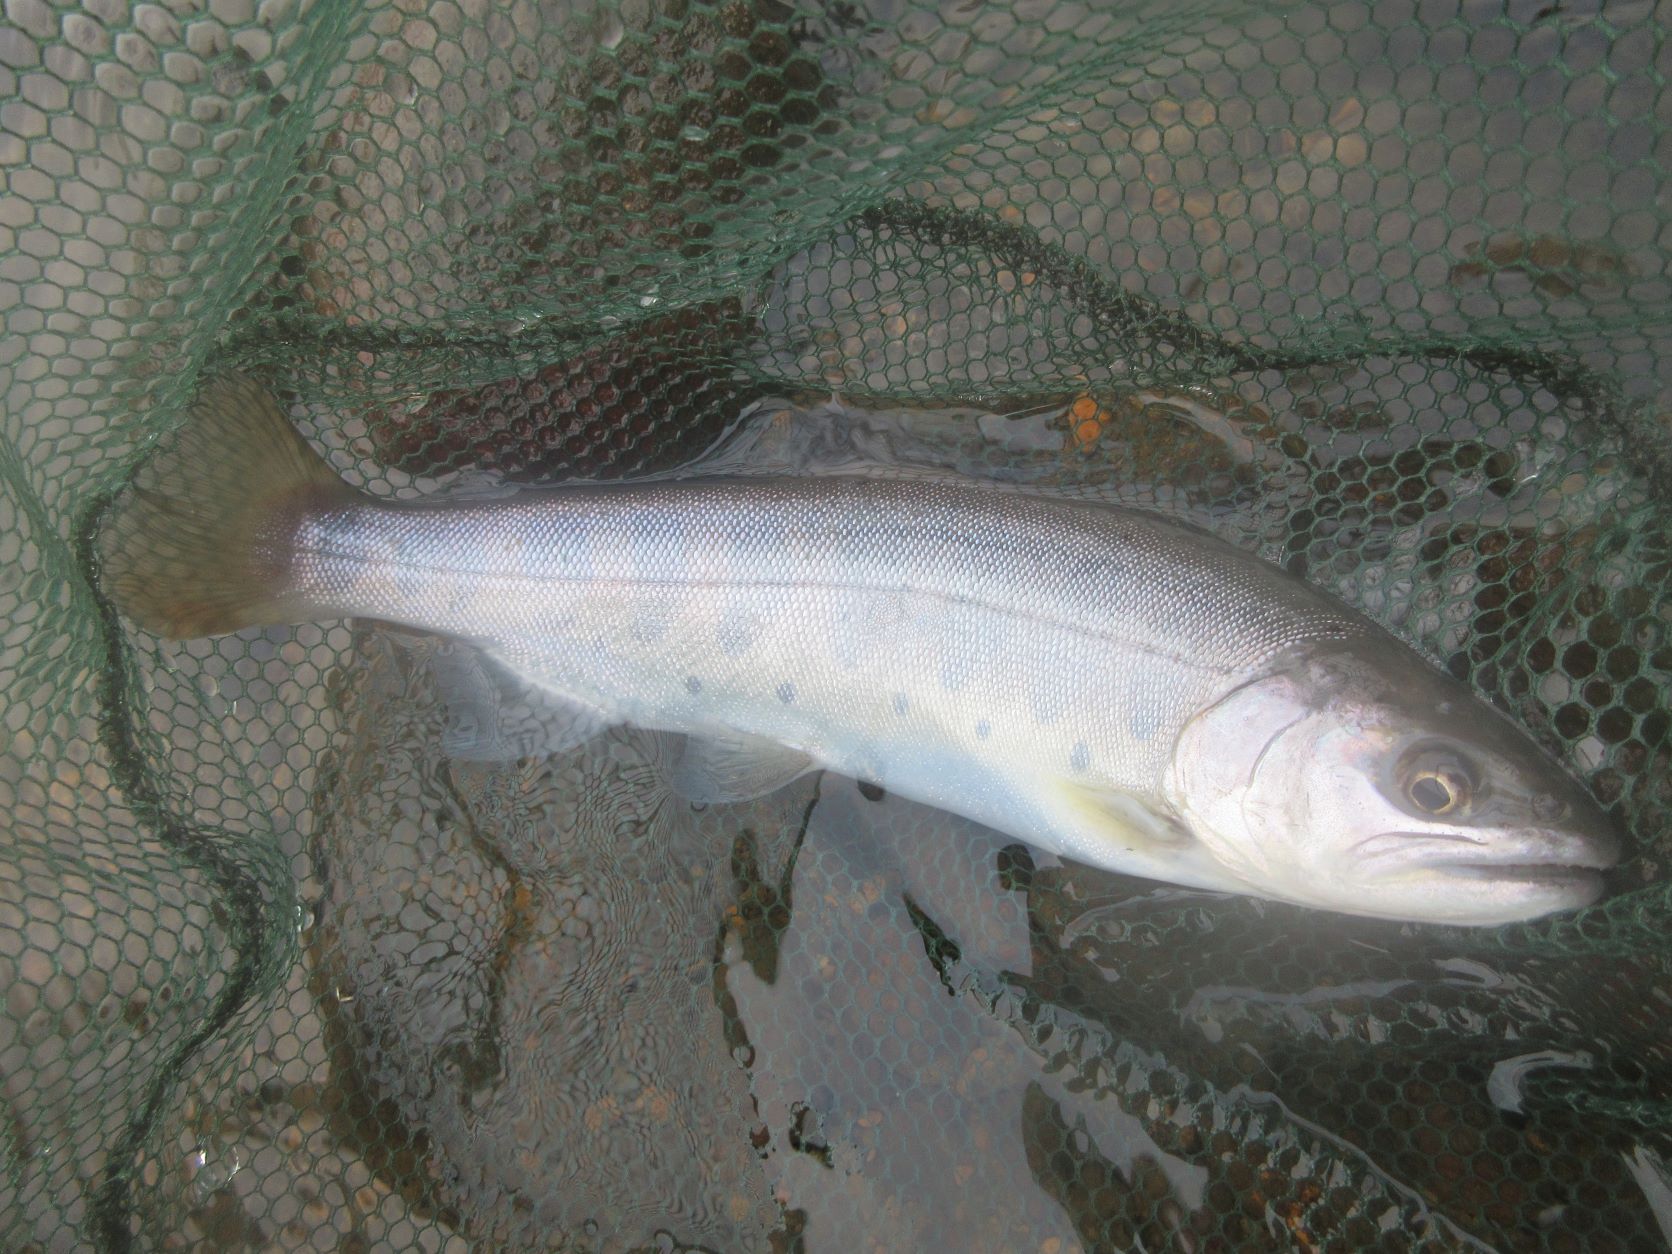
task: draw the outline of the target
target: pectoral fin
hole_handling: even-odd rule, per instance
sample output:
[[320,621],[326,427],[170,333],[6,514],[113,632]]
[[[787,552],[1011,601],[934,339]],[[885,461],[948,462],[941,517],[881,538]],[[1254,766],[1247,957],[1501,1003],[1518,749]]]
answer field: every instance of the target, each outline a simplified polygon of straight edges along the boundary
[[1248,886],[1219,863],[1176,814],[1163,801],[1127,791],[1079,781],[1062,781],[1052,791],[1053,817],[1059,829],[1057,848],[1069,858],[1128,874],[1217,891],[1248,892]]
[[1195,844],[1194,838],[1177,817],[1161,801],[1144,798],[1128,791],[1071,781],[1061,785],[1059,795],[1065,809],[1076,817],[1076,827],[1101,832],[1108,840],[1121,842],[1136,852],[1172,850]]
[[693,802],[716,804],[743,801],[768,794],[816,767],[808,755],[764,738],[729,732],[723,734],[687,737],[682,750],[673,755],[669,770],[669,785],[675,793]]

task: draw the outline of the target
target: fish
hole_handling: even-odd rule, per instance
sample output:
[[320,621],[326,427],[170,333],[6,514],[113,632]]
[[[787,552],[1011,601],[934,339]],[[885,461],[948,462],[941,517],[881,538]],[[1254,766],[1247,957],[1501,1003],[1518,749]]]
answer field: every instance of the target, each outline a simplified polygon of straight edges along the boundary
[[1587,905],[1599,898],[1620,847],[1607,815],[1526,731],[1367,617],[1302,579],[1190,525],[1140,510],[1062,500],[970,480],[854,475],[656,479],[395,500],[372,497],[339,477],[256,382],[233,374],[207,383],[179,428],[105,513],[97,548],[102,584],[121,611],[143,630],[178,639],[337,618],[371,618],[436,635],[550,705],[545,751],[558,752],[617,724],[640,726],[683,746],[668,768],[677,793],[699,804],[761,796],[812,770],[827,769],[969,819],[1069,860],[1166,883],[1384,919],[1487,927]]

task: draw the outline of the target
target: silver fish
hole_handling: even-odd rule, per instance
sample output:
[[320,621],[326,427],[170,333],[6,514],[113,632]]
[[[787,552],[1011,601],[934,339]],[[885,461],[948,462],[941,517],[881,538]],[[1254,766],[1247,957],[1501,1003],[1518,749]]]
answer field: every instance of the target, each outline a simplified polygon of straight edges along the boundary
[[147,629],[176,638],[342,616],[370,616],[465,640],[563,709],[553,749],[619,722],[688,735],[676,782],[689,797],[718,801],[760,794],[816,767],[852,775],[1082,862],[1155,879],[1376,917],[1489,925],[1584,905],[1597,898],[1618,846],[1603,813],[1522,731],[1360,614],[1299,580],[1195,529],[1141,512],[1039,498],[969,483],[841,477],[574,485],[473,500],[378,501],[343,484],[256,386],[234,377],[208,387],[179,434],[107,519],[100,545],[106,581],[122,610]]

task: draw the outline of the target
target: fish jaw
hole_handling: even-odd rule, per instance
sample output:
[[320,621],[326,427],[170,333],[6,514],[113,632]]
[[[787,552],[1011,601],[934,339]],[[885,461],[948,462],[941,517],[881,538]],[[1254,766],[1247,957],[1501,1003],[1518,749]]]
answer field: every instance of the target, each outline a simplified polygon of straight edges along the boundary
[[1371,864],[1380,856],[1389,866],[1379,881],[1378,899],[1389,903],[1384,909],[1390,917],[1406,918],[1410,902],[1439,921],[1478,926],[1499,925],[1588,906],[1601,898],[1606,886],[1605,872],[1619,860],[1619,844],[1610,832],[1581,834],[1554,828],[1525,827],[1484,832],[1478,829],[1437,836],[1432,832],[1385,832],[1362,843],[1359,856]]

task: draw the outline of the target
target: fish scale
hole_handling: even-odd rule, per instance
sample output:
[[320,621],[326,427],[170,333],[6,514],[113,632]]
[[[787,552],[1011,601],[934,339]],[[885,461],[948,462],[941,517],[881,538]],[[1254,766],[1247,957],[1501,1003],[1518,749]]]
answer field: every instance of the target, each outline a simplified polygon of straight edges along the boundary
[[[819,763],[946,806],[955,799],[928,777],[925,728],[958,747],[990,793],[1024,753],[1032,768],[1070,771],[1077,756],[1109,788],[1155,795],[1171,743],[1185,721],[1286,647],[1363,635],[1365,625],[1304,584],[1283,576],[1255,583],[1245,554],[1165,519],[963,485],[836,478],[603,485],[528,492],[513,498],[451,505],[362,503],[306,518],[290,540],[290,592],[316,616],[367,615],[475,640],[543,686],[623,720],[674,732],[745,731],[812,754]],[[953,687],[942,681],[949,670],[969,677]],[[793,703],[777,696],[782,685],[794,685]]]
[[719,802],[760,794],[811,768],[835,769],[1091,864],[1173,882],[1394,917],[1494,923],[1593,900],[1617,849],[1604,818],[1522,732],[1374,624],[1321,590],[1190,526],[1139,511],[1031,495],[961,480],[836,476],[571,485],[482,498],[381,502],[343,485],[255,386],[234,378],[209,388],[179,436],[105,528],[102,546],[116,599],[142,624],[175,636],[344,616],[378,618],[465,641],[562,709],[551,751],[609,724],[628,723],[689,738],[678,775],[690,797]]

